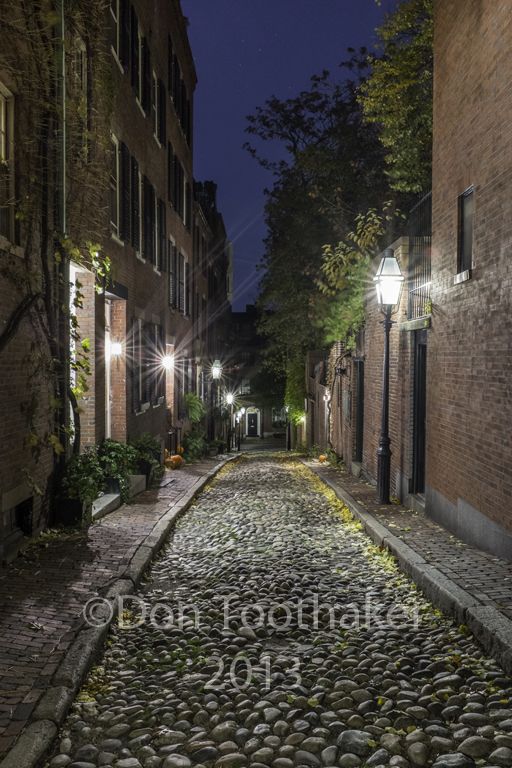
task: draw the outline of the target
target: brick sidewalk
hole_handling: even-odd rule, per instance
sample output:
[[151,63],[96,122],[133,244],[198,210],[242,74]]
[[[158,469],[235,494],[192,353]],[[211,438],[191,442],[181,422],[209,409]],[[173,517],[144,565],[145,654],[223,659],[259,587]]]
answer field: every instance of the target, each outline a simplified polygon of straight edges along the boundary
[[476,548],[459,540],[444,529],[431,521],[423,514],[414,512],[401,505],[377,505],[375,501],[376,489],[372,486],[343,469],[335,469],[327,465],[315,464],[311,467],[320,475],[324,475],[342,487],[346,492],[395,536],[399,538],[424,559],[481,603],[495,608],[508,618],[512,620],[512,564]]
[[54,537],[42,538],[27,550],[8,567],[0,570],[0,636],[2,641],[0,655],[0,754],[9,749],[18,734],[23,730],[38,700],[49,684],[59,664],[83,623],[82,611],[86,602],[123,575],[135,552],[164,514],[218,464],[216,459],[207,459],[176,472],[165,474],[161,487],[149,490],[137,495],[135,504],[125,505],[84,530],[66,530]]

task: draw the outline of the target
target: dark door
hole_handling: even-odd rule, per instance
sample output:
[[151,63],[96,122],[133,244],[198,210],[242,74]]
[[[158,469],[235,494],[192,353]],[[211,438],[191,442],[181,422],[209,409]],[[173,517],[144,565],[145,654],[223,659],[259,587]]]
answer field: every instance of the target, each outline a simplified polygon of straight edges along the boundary
[[248,437],[257,437],[257,413],[249,413],[247,419],[248,417]]
[[360,463],[363,459],[363,443],[364,421],[364,362],[361,361],[356,362],[357,369],[357,382],[356,421],[356,434],[355,457],[355,461]]
[[420,494],[425,493],[425,462],[426,440],[426,371],[427,349],[427,329],[415,331],[414,398],[414,424],[413,447],[413,465],[412,492]]

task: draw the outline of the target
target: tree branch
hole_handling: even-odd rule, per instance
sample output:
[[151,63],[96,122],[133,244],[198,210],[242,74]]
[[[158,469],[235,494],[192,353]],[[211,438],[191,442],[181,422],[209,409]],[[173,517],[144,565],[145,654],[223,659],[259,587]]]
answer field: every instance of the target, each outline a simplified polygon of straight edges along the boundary
[[23,318],[31,309],[37,301],[44,298],[44,295],[40,292],[25,296],[11,315],[7,323],[7,325],[0,335],[0,354],[3,350],[15,335]]

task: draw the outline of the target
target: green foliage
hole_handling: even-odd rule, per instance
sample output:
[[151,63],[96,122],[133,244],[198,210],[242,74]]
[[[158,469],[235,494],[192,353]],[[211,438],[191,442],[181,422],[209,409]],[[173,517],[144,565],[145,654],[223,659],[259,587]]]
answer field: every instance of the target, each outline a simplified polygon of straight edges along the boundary
[[191,462],[202,457],[206,449],[206,442],[204,438],[204,431],[194,428],[184,433],[181,443],[184,450],[183,456],[187,462]]
[[83,453],[71,456],[68,462],[65,475],[62,481],[62,488],[69,498],[78,498],[89,501],[94,501],[103,490],[105,482],[105,476],[99,460],[98,450],[98,446],[92,446],[86,448]]
[[399,3],[395,11],[387,15],[384,23],[378,30],[382,55],[368,57],[371,73],[361,84],[359,94],[365,118],[368,122],[378,124],[381,129],[380,138],[386,152],[387,172],[393,189],[404,192],[421,192],[431,186],[433,108],[433,58],[434,0],[407,0]]
[[104,472],[105,477],[111,477],[119,480],[122,500],[125,503],[129,503],[133,497],[130,480],[130,475],[138,473],[138,462],[139,456],[138,452],[132,445],[126,444],[110,439],[105,439],[99,449],[99,459]]
[[377,252],[379,245],[392,227],[394,221],[406,218],[388,201],[380,212],[373,208],[357,216],[355,230],[351,232],[335,246],[324,246],[320,278],[316,282],[324,297],[315,304],[316,325],[322,329],[325,346],[330,345],[338,340],[345,341],[349,349],[354,345],[356,332],[364,325],[365,315],[365,295],[368,279],[368,268],[371,257]]
[[139,436],[130,436],[128,439],[128,444],[134,448],[137,454],[138,459],[151,462],[155,467],[160,465],[161,448],[160,443],[155,440],[150,434],[146,432]]
[[184,407],[186,411],[188,419],[191,424],[197,424],[206,416],[207,412],[199,396],[192,392],[191,392],[184,395],[183,400]]
[[289,409],[288,414],[289,419],[297,425],[301,423],[305,413],[304,401],[307,395],[305,384],[305,361],[302,355],[298,354],[288,360],[287,367],[285,402]]

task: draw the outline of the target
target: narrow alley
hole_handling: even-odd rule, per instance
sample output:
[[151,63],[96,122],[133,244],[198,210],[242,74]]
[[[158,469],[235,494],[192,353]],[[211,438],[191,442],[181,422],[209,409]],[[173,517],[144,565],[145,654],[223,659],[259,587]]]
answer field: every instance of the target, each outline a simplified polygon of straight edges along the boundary
[[511,683],[493,660],[486,659],[467,632],[430,605],[400,571],[386,550],[375,546],[331,491],[295,457],[284,454],[241,456],[221,470],[179,522],[136,595],[124,597],[122,617],[112,627],[104,655],[87,678],[60,733],[49,767],[184,768],[292,768],[296,766],[352,768],[384,765],[459,768],[512,765]]

